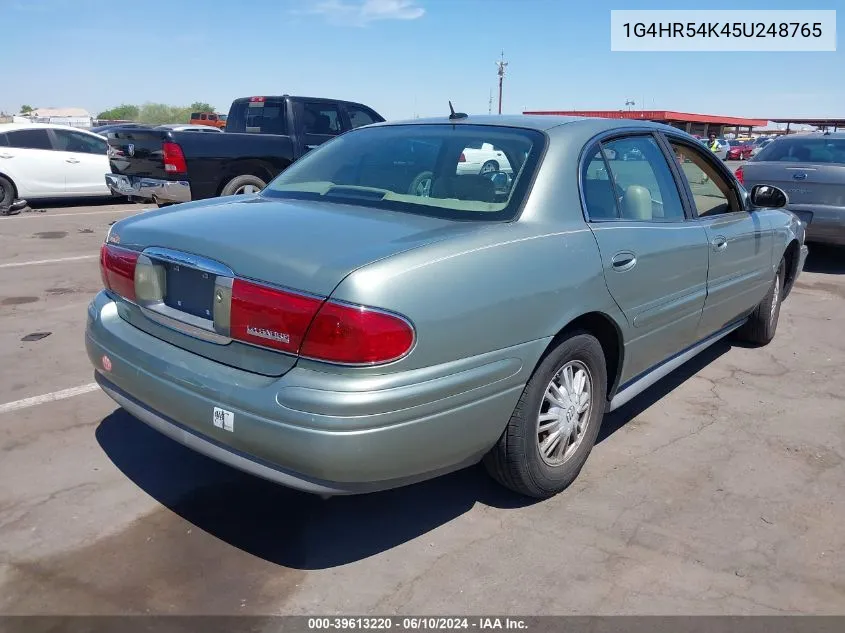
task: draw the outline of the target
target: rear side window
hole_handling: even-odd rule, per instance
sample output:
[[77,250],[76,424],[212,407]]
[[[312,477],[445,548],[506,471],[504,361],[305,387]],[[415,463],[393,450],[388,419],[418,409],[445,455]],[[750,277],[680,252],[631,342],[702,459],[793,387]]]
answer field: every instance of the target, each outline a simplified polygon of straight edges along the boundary
[[0,147],[8,146],[8,141],[5,134],[0,134]]
[[845,139],[837,139],[805,137],[804,138],[782,139],[769,143],[759,152],[756,161],[770,161],[804,163],[832,163],[845,164]]
[[590,150],[590,159],[584,163],[582,175],[582,183],[585,206],[591,221],[609,220],[619,218],[613,183],[611,182],[607,165],[597,144]]
[[56,129],[54,132],[56,139],[56,150],[63,151],[105,155],[109,146],[105,140],[79,132],[73,131]]
[[7,138],[10,146],[25,149],[30,149],[51,150],[53,149],[46,129],[27,129],[12,131],[7,133]]
[[305,102],[302,107],[303,117],[303,132],[308,134],[323,135],[338,135],[342,132],[341,119],[339,109],[336,105],[313,102]]
[[369,125],[378,121],[378,119],[370,112],[358,106],[347,106],[347,109],[350,120],[351,126],[353,129],[359,127]]
[[268,98],[260,100],[241,100],[233,103],[226,123],[228,132],[284,135],[288,133],[286,122],[285,100]]

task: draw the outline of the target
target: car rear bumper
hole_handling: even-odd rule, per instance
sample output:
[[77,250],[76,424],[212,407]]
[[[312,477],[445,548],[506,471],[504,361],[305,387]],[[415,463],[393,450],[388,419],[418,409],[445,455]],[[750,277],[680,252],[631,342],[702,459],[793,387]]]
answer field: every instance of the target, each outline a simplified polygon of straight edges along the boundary
[[171,181],[110,173],[105,175],[106,184],[113,193],[121,195],[135,197],[160,203],[177,203],[188,202],[192,200],[190,183],[186,181]]
[[[106,393],[135,417],[187,447],[236,468],[292,488],[320,494],[356,494],[397,487],[442,474],[477,462],[498,440],[530,374],[534,356],[539,358],[548,341],[536,341],[513,348],[440,366],[387,375],[355,375],[295,367],[279,378],[258,375],[220,364],[177,347],[137,329],[120,317],[118,304],[103,291],[89,304],[85,346],[98,382]],[[215,407],[232,413],[231,430],[215,425]]]
[[789,205],[789,210],[796,214],[805,226],[806,241],[840,246],[845,246],[845,207],[838,207],[818,205]]

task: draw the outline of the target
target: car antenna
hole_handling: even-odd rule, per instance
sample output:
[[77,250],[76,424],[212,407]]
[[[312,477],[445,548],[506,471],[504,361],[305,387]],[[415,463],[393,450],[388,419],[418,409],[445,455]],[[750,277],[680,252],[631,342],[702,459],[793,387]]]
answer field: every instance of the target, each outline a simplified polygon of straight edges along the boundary
[[450,112],[449,120],[462,119],[467,118],[468,115],[465,113],[459,113],[461,112],[456,113],[450,100],[449,102]]

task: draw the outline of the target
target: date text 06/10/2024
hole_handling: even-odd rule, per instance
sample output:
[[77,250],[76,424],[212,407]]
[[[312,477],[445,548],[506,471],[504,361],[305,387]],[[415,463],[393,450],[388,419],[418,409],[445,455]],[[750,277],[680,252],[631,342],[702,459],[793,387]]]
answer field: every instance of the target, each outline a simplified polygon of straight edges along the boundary
[[477,618],[457,617],[391,617],[352,617],[308,618],[308,630],[388,630],[392,629],[403,630],[439,630],[462,629],[494,630],[499,629],[522,630],[528,629],[524,620],[518,618],[500,617],[481,617]]

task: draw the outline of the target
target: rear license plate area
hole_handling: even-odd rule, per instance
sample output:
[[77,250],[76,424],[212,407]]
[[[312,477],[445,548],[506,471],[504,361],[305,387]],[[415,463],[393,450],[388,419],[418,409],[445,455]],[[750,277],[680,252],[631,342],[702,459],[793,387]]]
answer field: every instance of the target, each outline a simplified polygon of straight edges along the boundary
[[213,320],[213,301],[216,277],[214,274],[175,264],[167,263],[166,268],[166,291],[163,303],[169,307],[200,318]]

